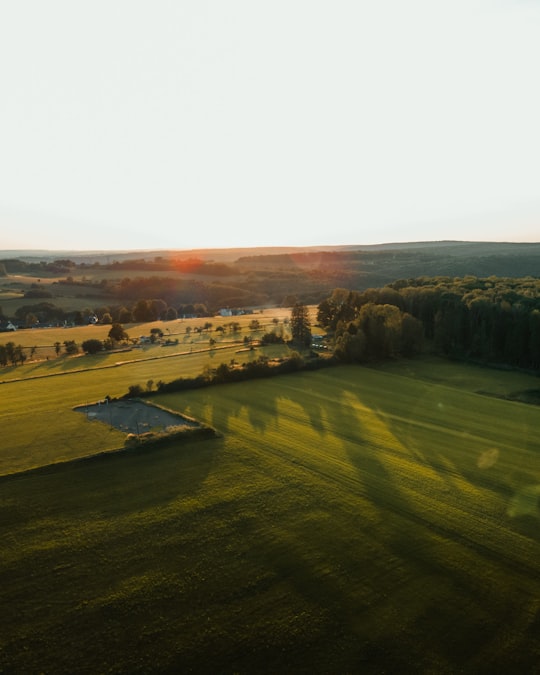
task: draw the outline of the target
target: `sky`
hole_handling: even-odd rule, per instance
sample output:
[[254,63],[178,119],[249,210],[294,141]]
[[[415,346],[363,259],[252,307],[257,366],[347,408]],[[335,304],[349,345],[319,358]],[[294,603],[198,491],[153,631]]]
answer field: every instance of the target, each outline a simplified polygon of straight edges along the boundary
[[439,240],[498,241],[540,241],[540,0],[340,0],[333,2],[314,0],[145,0],[0,0],[0,249],[102,250],[255,246],[309,246]]

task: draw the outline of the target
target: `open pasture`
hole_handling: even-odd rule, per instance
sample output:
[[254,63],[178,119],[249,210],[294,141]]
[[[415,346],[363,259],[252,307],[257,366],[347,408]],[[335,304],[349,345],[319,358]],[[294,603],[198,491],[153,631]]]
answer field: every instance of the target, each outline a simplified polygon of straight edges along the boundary
[[[242,347],[245,336],[257,340],[266,332],[276,329],[275,319],[287,338],[289,329],[282,323],[288,316],[287,309],[265,309],[256,315],[245,315],[234,319],[239,329],[233,332],[229,331],[230,317],[218,317],[126,324],[125,329],[131,339],[150,335],[152,328],[162,331],[164,338],[154,344],[128,345],[121,344],[118,349],[87,356],[81,352],[75,356],[64,355],[64,341],[75,341],[81,347],[82,342],[89,339],[106,340],[111,326],[99,324],[66,328],[60,327],[22,330],[0,333],[0,343],[5,344],[10,341],[23,347],[27,357],[25,364],[0,368],[0,382],[46,376],[55,373],[110,367],[134,361],[143,361],[208,350],[209,365],[234,358],[239,361],[245,360],[245,355],[237,357],[235,352]],[[272,355],[288,350],[273,347],[264,351]],[[250,329],[250,323],[256,317],[260,324],[258,329]],[[177,370],[172,374],[167,370],[165,375],[171,379],[179,376]],[[155,382],[165,377],[158,368],[157,377],[153,378]],[[206,322],[213,324],[208,330],[200,330]],[[162,346],[162,342],[167,340],[179,343]],[[55,342],[60,346],[60,356],[56,355]],[[190,370],[195,375],[202,371],[202,365],[199,370]],[[224,328],[223,333],[215,330],[220,326]],[[215,342],[213,350],[210,344],[211,338]]]
[[187,347],[151,347],[124,353],[105,353],[98,355],[63,358],[0,370],[0,421],[2,432],[0,459],[0,475],[69,459],[73,459],[123,446],[125,435],[99,424],[90,422],[73,411],[73,407],[103,399],[107,396],[114,398],[126,394],[130,385],[139,385],[145,390],[150,380],[154,389],[159,380],[167,381],[182,377],[192,377],[201,373],[206,366],[215,367],[232,359],[240,363],[256,358],[263,352],[271,357],[284,353],[289,349],[283,344],[250,351],[239,351],[238,343],[210,350],[207,345],[194,344]]
[[[275,329],[274,318],[284,330],[284,335],[288,337],[287,329],[282,322],[290,316],[290,309],[271,308],[252,314],[236,317],[209,317],[125,324],[124,328],[131,339],[149,335],[152,328],[162,330],[165,338],[177,339],[182,343],[208,344],[210,338],[214,338],[217,342],[223,341],[240,340],[246,336],[261,337],[263,333]],[[14,332],[0,332],[0,343],[11,341],[21,345],[28,350],[33,347],[38,347],[34,359],[43,360],[44,348],[50,349],[47,355],[51,358],[54,353],[54,343],[59,342],[62,346],[65,340],[73,340],[80,346],[84,340],[93,339],[105,340],[112,326],[104,324],[81,326],[22,329]],[[256,330],[251,330],[249,325],[255,318],[259,321],[260,327]],[[238,331],[231,333],[227,327],[233,321],[238,324]],[[211,328],[197,333],[207,322],[211,324]],[[215,330],[220,326],[224,328],[223,334]]]
[[[401,373],[358,367],[342,367],[165,396],[157,401],[215,426],[224,436],[140,453],[110,456],[0,480],[0,533],[3,539],[0,648],[0,666],[7,672],[215,672],[226,673],[535,672],[540,654],[540,530],[539,526],[540,442],[536,434],[538,408],[476,394],[475,389],[504,388],[506,373],[458,366],[456,381],[432,382],[434,361],[414,361]],[[520,375],[519,385],[526,389],[534,379]]]

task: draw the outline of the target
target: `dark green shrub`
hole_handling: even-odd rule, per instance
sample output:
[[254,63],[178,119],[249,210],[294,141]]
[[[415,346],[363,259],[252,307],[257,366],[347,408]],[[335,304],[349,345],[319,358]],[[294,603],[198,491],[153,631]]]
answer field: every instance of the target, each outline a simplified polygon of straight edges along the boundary
[[83,351],[88,354],[95,354],[103,350],[103,345],[102,341],[98,339],[93,338],[83,341],[81,345]]

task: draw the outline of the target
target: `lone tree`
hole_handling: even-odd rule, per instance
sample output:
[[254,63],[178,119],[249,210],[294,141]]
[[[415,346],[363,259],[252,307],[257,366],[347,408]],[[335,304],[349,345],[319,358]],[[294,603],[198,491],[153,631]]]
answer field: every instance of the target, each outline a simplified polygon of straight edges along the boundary
[[311,343],[311,326],[307,307],[301,303],[297,302],[292,306],[290,323],[292,338],[293,342],[297,343],[306,347],[309,347]]
[[108,335],[109,338],[114,341],[119,342],[123,340],[127,340],[129,336],[120,323],[113,323]]
[[84,352],[88,354],[95,354],[103,350],[103,344],[101,340],[92,338],[82,342],[81,346]]

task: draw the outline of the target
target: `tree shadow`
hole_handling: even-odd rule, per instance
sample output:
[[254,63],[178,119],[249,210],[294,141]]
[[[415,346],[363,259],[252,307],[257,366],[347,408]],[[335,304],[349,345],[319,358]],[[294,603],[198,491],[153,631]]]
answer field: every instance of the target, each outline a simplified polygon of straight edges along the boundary
[[[394,451],[386,448],[384,443],[364,442],[364,438],[372,437],[372,420],[366,425],[361,411],[355,406],[342,405],[343,415],[356,423],[357,438],[348,440],[345,445],[349,459],[362,480],[362,488],[371,507],[375,507],[380,518],[379,537],[386,551],[388,563],[384,584],[388,602],[400,618],[401,630],[417,637],[408,644],[420,662],[423,657],[422,651],[428,647],[444,657],[447,663],[465,663],[474,657],[480,647],[491,639],[498,627],[495,616],[490,616],[482,605],[479,580],[471,571],[460,567],[452,556],[446,557],[441,554],[448,543],[458,542],[466,548],[476,546],[474,541],[461,539],[461,532],[454,532],[452,524],[439,522],[427,506],[415,501],[407,473],[402,474],[393,463]],[[373,415],[390,436],[395,438],[386,411],[369,409],[369,401],[365,401],[366,416]],[[441,477],[437,467],[427,462],[437,483]],[[449,493],[445,491],[437,491],[437,498],[443,502]],[[453,607],[445,607],[450,593],[453,598]],[[421,588],[421,594],[412,599],[415,587]],[[452,642],[448,643],[444,637],[452,632]],[[340,434],[340,424],[335,424],[334,433]],[[363,398],[355,391],[354,395],[361,404]],[[402,444],[398,437],[395,443]],[[416,484],[415,489],[423,489]]]
[[[252,428],[262,434],[269,428],[275,426],[279,418],[278,404],[282,396],[265,385],[266,379],[250,381],[249,386],[249,399],[244,395],[246,390],[242,382],[217,385],[219,394],[215,396],[216,387],[205,388],[197,392],[187,392],[178,399],[179,407],[185,413],[199,419],[203,419],[206,423],[224,433],[230,432],[233,428],[233,421],[245,417]],[[172,399],[164,398],[162,402],[166,403]]]
[[1,477],[0,481],[4,494],[24,495],[24,503],[20,501],[17,521],[20,525],[25,519],[34,520],[37,514],[43,515],[59,510],[82,520],[92,517],[109,517],[133,511],[164,507],[173,500],[188,497],[196,493],[212,468],[215,458],[223,449],[223,438],[214,438],[207,440],[174,441],[154,448],[145,448],[106,453]]
[[[263,380],[249,383],[249,400],[244,396],[244,383],[225,385],[217,397],[210,389],[204,393],[204,403],[214,425],[224,431],[235,428],[231,419],[243,416],[260,434],[277,429],[288,405],[300,408],[312,430],[322,437],[328,434],[337,440],[350,465],[323,473],[328,486],[347,491],[350,510],[357,503],[358,517],[346,520],[357,529],[347,532],[326,533],[320,557],[324,559],[342,551],[351,585],[370,583],[372,602],[370,607],[360,603],[340,585],[340,574],[322,574],[311,556],[305,556],[297,530],[286,533],[285,542],[264,529],[253,534],[255,554],[268,560],[278,578],[285,578],[308,603],[316,597],[348,635],[369,641],[376,654],[386,653],[387,662],[398,668],[424,659],[428,651],[439,664],[470,664],[480,652],[486,654],[499,634],[502,608],[515,609],[514,587],[511,583],[493,599],[491,579],[505,578],[520,554],[506,556],[492,538],[498,524],[466,505],[447,464],[452,458],[414,443],[414,428],[403,419],[394,419],[392,404],[386,408],[362,388],[345,381],[336,401],[324,392],[325,374],[302,373],[278,378],[279,388]],[[301,471],[318,471],[317,460],[296,458],[293,450],[287,453],[276,447],[284,461],[283,471],[300,459]],[[362,542],[377,541],[377,560],[367,562],[361,549]],[[332,517],[332,506],[313,493],[312,503]],[[484,543],[481,531],[469,525],[489,525],[491,540]],[[374,571],[364,579],[362,565],[372,565]],[[467,482],[467,474],[458,466],[455,475]],[[358,554],[351,550],[351,541],[357,542]],[[369,628],[369,617],[373,618],[373,634]],[[415,499],[426,493],[429,499]],[[409,656],[402,656],[405,646]]]
[[[471,499],[470,486],[483,491],[491,504],[491,510],[498,508],[498,526],[515,529],[538,541],[540,537],[540,511],[535,494],[540,476],[538,468],[536,431],[527,427],[523,427],[523,449],[519,448],[515,452],[502,441],[498,444],[494,437],[493,430],[504,426],[504,420],[494,416],[490,434],[483,438],[479,429],[470,421],[457,415],[454,422],[445,423],[445,404],[433,398],[433,388],[426,387],[424,403],[440,409],[441,431],[435,447],[423,449],[419,440],[416,421],[417,412],[422,417],[422,409],[417,403],[411,407],[410,422],[398,421],[382,412],[381,417],[407,450],[435,472],[440,479],[446,482],[452,493],[461,493],[465,501]],[[479,515],[488,519],[493,518],[494,513],[483,511],[479,503],[475,508]],[[519,518],[524,514],[527,526],[519,525]],[[530,527],[535,518],[537,527]],[[530,505],[522,510],[525,502]],[[532,501],[526,496],[532,494]]]

